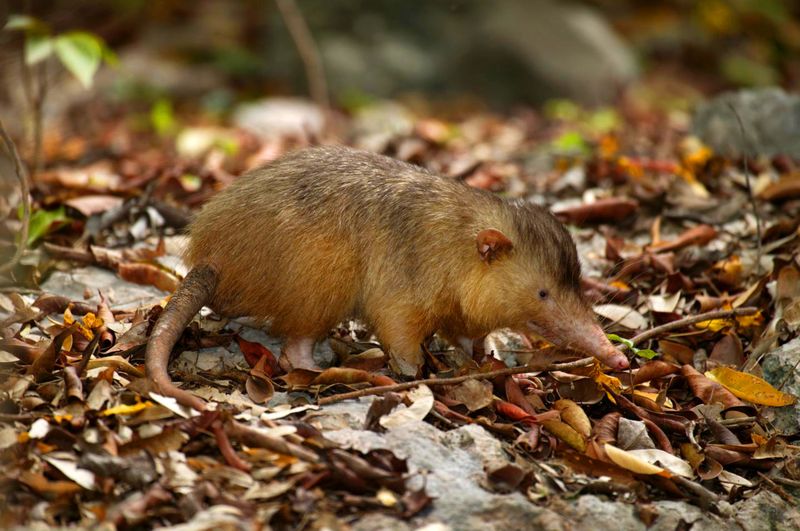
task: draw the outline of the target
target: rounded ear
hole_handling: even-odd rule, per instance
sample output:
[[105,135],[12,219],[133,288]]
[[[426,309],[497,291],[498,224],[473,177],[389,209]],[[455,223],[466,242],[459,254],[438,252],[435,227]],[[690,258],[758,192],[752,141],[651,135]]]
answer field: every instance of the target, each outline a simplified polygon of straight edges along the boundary
[[477,250],[482,260],[488,264],[508,253],[513,249],[513,244],[507,236],[497,229],[490,228],[482,230],[477,234],[476,239]]

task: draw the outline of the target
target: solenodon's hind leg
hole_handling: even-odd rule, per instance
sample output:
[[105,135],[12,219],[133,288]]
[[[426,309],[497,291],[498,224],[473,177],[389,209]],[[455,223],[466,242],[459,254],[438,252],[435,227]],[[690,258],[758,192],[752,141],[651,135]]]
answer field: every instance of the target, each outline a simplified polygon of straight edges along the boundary
[[317,341],[312,337],[290,337],[285,339],[281,352],[281,356],[279,362],[282,368],[288,372],[293,369],[300,369],[319,370],[320,368],[314,360],[313,355],[314,346]]

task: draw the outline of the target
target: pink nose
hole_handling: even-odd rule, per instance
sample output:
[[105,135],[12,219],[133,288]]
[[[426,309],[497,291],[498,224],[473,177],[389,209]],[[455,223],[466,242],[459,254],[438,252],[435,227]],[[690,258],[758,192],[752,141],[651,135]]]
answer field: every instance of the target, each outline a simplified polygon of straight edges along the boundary
[[629,367],[629,363],[628,358],[609,341],[599,326],[592,327],[591,333],[584,339],[584,346],[587,353],[592,355],[608,366],[614,369],[624,369]]
[[614,347],[613,352],[608,352],[601,356],[597,356],[597,358],[610,367],[614,369],[624,369],[629,367],[629,361],[627,357],[621,352]]

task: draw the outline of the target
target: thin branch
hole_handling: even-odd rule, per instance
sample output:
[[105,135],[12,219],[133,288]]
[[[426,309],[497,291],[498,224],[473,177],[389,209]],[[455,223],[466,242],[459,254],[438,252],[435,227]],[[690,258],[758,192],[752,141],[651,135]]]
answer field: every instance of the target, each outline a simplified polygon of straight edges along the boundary
[[37,89],[32,109],[34,122],[33,127],[34,152],[31,173],[34,180],[41,172],[44,166],[43,143],[43,138],[44,104],[48,87],[47,84],[47,62],[43,61],[37,69],[37,80],[36,87]]
[[[33,149],[30,162],[32,180],[40,173],[43,165],[43,107],[47,89],[46,82],[46,61],[42,62],[36,69],[27,62],[23,45],[20,59],[23,91],[27,105],[27,111],[26,130]],[[34,82],[34,72],[37,78]]]
[[13,159],[15,172],[17,178],[20,184],[21,196],[23,207],[22,227],[19,236],[19,240],[15,252],[10,261],[0,267],[0,273],[8,271],[15,267],[21,258],[26,248],[29,231],[31,211],[30,192],[29,182],[22,162],[16,147],[0,119],[0,137],[6,146],[6,149]]
[[304,67],[311,97],[323,110],[327,110],[329,106],[329,98],[326,78],[319,51],[309,28],[295,0],[275,0],[277,7],[295,45]]
[[592,365],[596,362],[593,357],[579,359],[574,362],[542,364],[531,364],[523,366],[502,369],[481,373],[473,373],[456,377],[444,378],[429,378],[390,385],[367,388],[318,399],[319,406],[349,399],[372,395],[379,395],[389,392],[397,392],[413,388],[422,385],[434,386],[459,384],[468,380],[479,379],[491,379],[497,377],[537,371],[549,371],[556,370],[563,371]]
[[729,310],[721,310],[711,311],[692,316],[687,317],[658,326],[643,332],[630,339],[634,346],[661,334],[705,321],[717,319],[723,319],[738,316],[751,315],[759,311],[756,307],[745,307]]
[[735,116],[739,126],[741,138],[743,154],[744,171],[745,175],[747,192],[756,221],[757,245],[756,274],[760,276],[761,270],[762,242],[762,229],[760,216],[758,211],[755,197],[753,193],[748,163],[748,151],[744,126],[740,116],[732,103],[727,104]]

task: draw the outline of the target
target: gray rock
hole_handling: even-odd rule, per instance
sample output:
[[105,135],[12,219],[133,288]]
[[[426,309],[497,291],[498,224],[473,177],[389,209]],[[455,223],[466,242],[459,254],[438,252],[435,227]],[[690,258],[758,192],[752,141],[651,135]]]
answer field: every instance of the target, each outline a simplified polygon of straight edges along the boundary
[[[690,529],[697,529],[704,522],[712,522],[711,515],[696,506],[681,501],[665,500],[655,502],[652,504],[658,515],[652,526],[648,529],[652,531],[673,531],[687,524]],[[722,526],[719,526],[719,522],[713,522],[720,529],[726,529]]]
[[[782,386],[781,390],[795,396],[800,396],[800,373],[798,369],[800,365],[800,338],[796,338],[766,355],[762,363],[762,368],[765,380],[776,387]],[[790,436],[800,433],[800,402],[782,407],[766,407],[762,413],[765,418],[771,422],[773,428],[785,435]]]
[[567,97],[591,104],[607,102],[613,99],[622,85],[636,78],[637,67],[633,54],[600,15],[590,8],[565,1],[537,0],[492,2],[485,13],[483,30],[487,36],[486,42],[504,47],[526,67],[533,83],[530,89],[547,98],[547,92],[558,97]]
[[[549,510],[532,504],[521,493],[497,494],[485,489],[486,470],[510,463],[501,443],[480,426],[469,425],[445,433],[426,423],[420,422],[389,430],[383,435],[358,429],[347,428],[325,432],[326,437],[346,447],[366,451],[380,448],[392,450],[398,457],[407,458],[412,476],[412,488],[419,488],[424,484],[428,494],[435,498],[432,510],[416,520],[420,523],[445,522],[453,531],[477,529],[498,530],[536,528],[561,529],[546,522],[559,522],[558,517]],[[325,414],[332,410],[333,415],[341,417],[343,413],[354,425],[362,425],[367,408],[365,404],[338,404],[333,408],[324,408]],[[318,420],[325,415],[315,415]]]
[[[698,106],[694,115],[692,128],[694,133],[717,152],[727,156],[755,155],[766,156],[785,154],[795,158],[800,158],[800,95],[787,93],[776,87],[772,88],[752,89],[725,93]],[[741,119],[744,129],[744,141],[737,118],[731,109],[731,105],[735,108]]]
[[113,272],[93,266],[78,268],[71,268],[68,272],[56,271],[40,286],[44,291],[69,297],[73,300],[84,300],[84,291],[90,293],[90,297],[85,301],[90,304],[99,304],[98,290],[108,297],[112,309],[132,309],[157,303],[168,294],[152,286],[135,284],[121,279]]
[[572,525],[574,529],[613,529],[617,531],[635,531],[645,529],[644,525],[635,513],[635,505],[609,501],[593,495],[585,495],[578,498],[576,502],[563,512],[559,511]]
[[[380,513],[371,513],[358,518],[351,526],[352,531],[373,531],[377,530],[386,531],[409,531],[417,527],[413,526],[402,520]],[[445,528],[440,531],[444,531]]]
[[[799,499],[794,503],[789,503],[776,494],[766,490],[761,490],[753,496],[734,505],[736,513],[733,519],[744,531],[795,531],[800,529],[800,518]],[[711,531],[720,527],[705,526],[699,529]],[[731,527],[735,529],[740,527]]]

